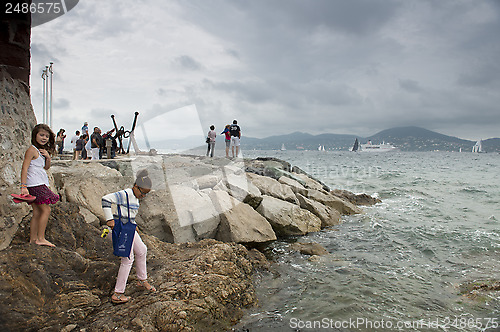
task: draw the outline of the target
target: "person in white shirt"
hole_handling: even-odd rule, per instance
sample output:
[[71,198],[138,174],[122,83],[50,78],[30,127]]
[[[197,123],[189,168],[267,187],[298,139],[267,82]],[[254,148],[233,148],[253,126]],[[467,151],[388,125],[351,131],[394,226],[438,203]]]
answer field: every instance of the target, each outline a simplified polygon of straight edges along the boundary
[[76,143],[80,136],[80,131],[77,130],[75,133],[75,137],[74,135],[71,139],[71,141],[73,149],[73,160],[75,160],[77,159],[76,152]]

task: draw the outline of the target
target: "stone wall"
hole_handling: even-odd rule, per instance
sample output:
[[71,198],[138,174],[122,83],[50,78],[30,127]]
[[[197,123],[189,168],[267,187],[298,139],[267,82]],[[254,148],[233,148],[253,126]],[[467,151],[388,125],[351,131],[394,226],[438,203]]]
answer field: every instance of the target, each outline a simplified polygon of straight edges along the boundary
[[1,76],[0,83],[0,199],[0,250],[5,249],[9,244],[22,218],[28,213],[29,209],[26,204],[14,204],[10,198],[10,194],[15,193],[19,193],[20,175],[24,154],[31,141],[31,131],[36,122],[29,95],[26,91],[22,82],[12,78],[5,71],[5,69],[0,69]]
[[0,250],[4,249],[9,245],[21,219],[28,213],[29,209],[26,204],[14,205],[10,197],[10,193],[19,193],[20,173],[24,154],[31,141],[31,131],[35,124],[36,120],[30,99],[29,86],[30,62],[30,29],[31,19],[29,14],[6,14],[1,11],[0,16]]

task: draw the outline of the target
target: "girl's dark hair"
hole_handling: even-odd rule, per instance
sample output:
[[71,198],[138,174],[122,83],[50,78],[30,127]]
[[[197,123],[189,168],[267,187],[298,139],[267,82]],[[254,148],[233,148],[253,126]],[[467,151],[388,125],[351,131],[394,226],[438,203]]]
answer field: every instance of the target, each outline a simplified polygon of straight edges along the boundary
[[[31,142],[36,148],[40,149],[44,149],[51,155],[55,154],[55,135],[48,125],[44,124],[38,124],[33,128],[32,133]],[[44,145],[40,145],[36,140],[36,135],[42,130],[46,130],[49,134],[49,138],[48,142]]]
[[148,171],[145,169],[138,171],[136,177],[135,185],[136,185],[141,188],[146,189],[151,189],[152,187],[152,182],[150,178],[149,177]]
[[215,130],[215,126],[213,125],[211,125],[210,128],[211,130]]

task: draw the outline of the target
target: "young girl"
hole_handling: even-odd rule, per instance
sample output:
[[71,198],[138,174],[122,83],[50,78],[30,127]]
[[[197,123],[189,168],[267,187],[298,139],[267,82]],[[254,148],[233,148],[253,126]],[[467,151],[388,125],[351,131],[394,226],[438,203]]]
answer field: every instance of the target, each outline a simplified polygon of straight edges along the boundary
[[[132,188],[127,189],[106,195],[102,199],[102,207],[109,227],[113,228],[115,223],[113,219],[118,217],[118,214],[113,215],[111,207],[113,204],[117,205],[117,209],[120,209],[123,223],[130,222],[135,224],[135,220],[139,207],[139,200],[145,197],[150,191],[152,186],[152,182],[146,169],[138,172],[136,180]],[[124,296],[127,281],[135,256],[136,260],[136,269],[138,280],[137,286],[149,291],[156,291],[155,287],[149,284],[147,280],[147,273],[146,262],[147,248],[136,230],[132,244],[132,249],[129,257],[122,257],[114,292],[110,300],[116,304],[120,304],[128,302],[131,298]],[[127,202],[127,195],[128,197],[128,205]]]
[[47,125],[43,124],[37,124],[32,131],[31,147],[26,151],[21,172],[21,194],[25,195],[29,194],[37,198],[32,204],[33,208],[33,215],[30,225],[30,243],[54,247],[55,245],[45,239],[45,231],[50,213],[51,209],[49,204],[54,204],[59,200],[59,196],[53,193],[49,188],[49,181],[46,171],[51,167],[51,159],[50,155],[55,153],[55,135]]
[[219,135],[225,134],[226,152],[226,158],[229,158],[229,150],[231,137],[230,136],[230,130],[229,132],[230,124],[226,125],[224,131]]

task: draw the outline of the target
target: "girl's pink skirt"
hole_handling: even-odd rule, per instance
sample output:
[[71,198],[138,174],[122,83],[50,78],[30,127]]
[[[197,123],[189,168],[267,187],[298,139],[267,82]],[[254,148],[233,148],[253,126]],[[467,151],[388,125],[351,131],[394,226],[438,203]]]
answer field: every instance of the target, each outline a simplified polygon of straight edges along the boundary
[[27,188],[30,194],[31,195],[36,197],[35,201],[31,204],[55,204],[60,199],[59,195],[58,195],[54,193],[45,185],[38,185],[40,186],[29,187]]

